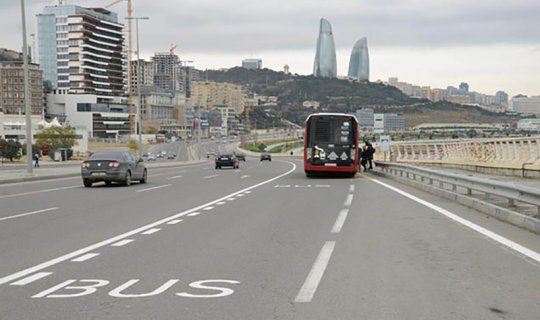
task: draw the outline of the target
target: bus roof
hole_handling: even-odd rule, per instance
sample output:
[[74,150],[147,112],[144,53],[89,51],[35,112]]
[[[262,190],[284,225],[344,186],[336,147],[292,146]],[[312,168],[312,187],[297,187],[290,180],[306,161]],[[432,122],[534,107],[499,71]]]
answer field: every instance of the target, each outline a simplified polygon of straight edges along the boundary
[[309,121],[310,118],[316,116],[338,116],[349,117],[354,118],[356,122],[358,122],[357,117],[356,119],[355,115],[342,113],[313,113],[315,114],[311,114],[307,117],[305,122]]

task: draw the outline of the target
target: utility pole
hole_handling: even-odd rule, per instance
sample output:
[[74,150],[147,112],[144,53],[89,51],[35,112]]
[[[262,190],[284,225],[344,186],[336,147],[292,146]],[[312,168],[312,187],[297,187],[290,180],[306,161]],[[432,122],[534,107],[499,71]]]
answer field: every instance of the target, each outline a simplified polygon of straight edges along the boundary
[[[137,108],[137,116],[136,127],[138,135],[138,150],[139,158],[142,154],[142,135],[141,112],[141,106],[142,102],[141,97],[141,65],[140,56],[139,37],[139,33],[138,24],[139,20],[148,20],[148,17],[126,17],[131,24],[131,20],[135,20],[136,24],[137,49],[137,95],[138,99]],[[131,80],[130,83],[131,86]]]
[[31,98],[29,84],[28,48],[27,39],[26,29],[25,6],[24,0],[21,0],[22,29],[23,37],[23,59],[24,81],[24,88],[25,116],[26,138],[27,171],[28,174],[32,174],[33,170],[33,154],[32,145],[31,102]]

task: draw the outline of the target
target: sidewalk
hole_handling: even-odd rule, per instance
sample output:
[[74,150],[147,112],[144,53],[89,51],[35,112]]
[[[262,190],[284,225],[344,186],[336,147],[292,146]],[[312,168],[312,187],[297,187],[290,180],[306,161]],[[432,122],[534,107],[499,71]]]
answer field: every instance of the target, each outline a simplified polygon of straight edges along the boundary
[[429,166],[420,166],[423,167],[442,172],[453,173],[474,177],[482,178],[497,181],[512,183],[523,186],[540,189],[540,179],[522,178],[512,176],[504,176],[492,175],[481,173],[460,169],[439,167]]

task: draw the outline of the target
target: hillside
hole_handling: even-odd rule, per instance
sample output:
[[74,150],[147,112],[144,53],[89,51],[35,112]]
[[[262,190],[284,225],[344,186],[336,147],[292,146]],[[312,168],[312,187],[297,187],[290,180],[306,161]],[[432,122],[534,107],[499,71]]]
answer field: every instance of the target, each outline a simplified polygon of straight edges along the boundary
[[[378,83],[361,83],[338,79],[327,79],[310,76],[288,75],[268,69],[258,70],[250,70],[238,67],[222,71],[209,70],[201,72],[201,77],[206,77],[210,80],[220,82],[230,82],[244,86],[247,90],[260,95],[278,96],[278,106],[266,106],[262,108],[252,108],[250,119],[253,125],[260,129],[280,125],[280,118],[286,119],[301,125],[309,114],[315,112],[353,112],[362,107],[369,107],[380,113],[400,113],[405,116],[407,128],[423,123],[505,123],[514,124],[518,121],[519,117],[493,113],[477,107],[460,105],[447,102],[434,102],[408,97],[396,88]],[[302,103],[307,100],[319,101],[320,106],[317,110],[303,107]]]

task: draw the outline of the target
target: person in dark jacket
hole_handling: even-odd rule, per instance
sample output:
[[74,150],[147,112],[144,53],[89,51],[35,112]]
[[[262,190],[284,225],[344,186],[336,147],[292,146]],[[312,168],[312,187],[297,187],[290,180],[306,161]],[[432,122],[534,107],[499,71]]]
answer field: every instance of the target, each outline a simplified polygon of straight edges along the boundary
[[369,163],[369,170],[372,170],[373,168],[372,162],[373,158],[373,154],[375,153],[375,149],[373,147],[371,143],[366,141],[365,144],[365,154],[367,163]]
[[[367,162],[367,154],[366,147],[364,146],[362,147],[360,147],[360,161],[361,167],[365,168],[364,169],[364,172],[368,171],[367,170],[366,166]],[[361,169],[360,170],[361,172]]]

